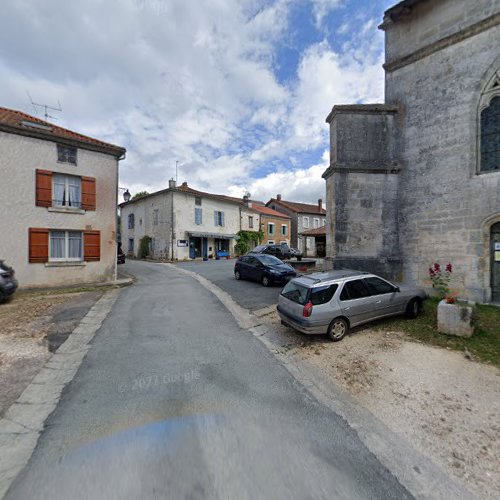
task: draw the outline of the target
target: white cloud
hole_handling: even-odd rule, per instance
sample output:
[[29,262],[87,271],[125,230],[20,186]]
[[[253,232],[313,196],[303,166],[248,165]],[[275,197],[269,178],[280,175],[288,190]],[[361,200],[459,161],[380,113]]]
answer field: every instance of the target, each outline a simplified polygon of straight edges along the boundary
[[[3,26],[0,32],[0,77],[2,81],[2,105],[34,113],[25,93],[28,89],[36,102],[56,104],[59,99],[63,107],[57,123],[68,128],[127,147],[128,153],[120,168],[120,184],[134,191],[162,189],[175,173],[175,160],[180,161],[179,182],[186,180],[191,186],[213,192],[257,192],[263,199],[281,191],[285,198],[306,201],[309,195],[314,202],[324,190],[323,172],[326,164],[312,166],[303,154],[328,148],[328,127],[323,121],[334,103],[382,100],[381,44],[374,26],[366,24],[359,34],[360,39],[346,43],[341,52],[325,41],[303,48],[296,74],[284,82],[277,78],[277,48],[289,31],[290,13],[293,3],[289,0],[87,0],[78,4],[56,0],[4,0],[2,7]],[[343,3],[337,0],[310,0],[317,26],[324,23],[327,15]],[[271,169],[275,172],[259,180],[254,177]]]

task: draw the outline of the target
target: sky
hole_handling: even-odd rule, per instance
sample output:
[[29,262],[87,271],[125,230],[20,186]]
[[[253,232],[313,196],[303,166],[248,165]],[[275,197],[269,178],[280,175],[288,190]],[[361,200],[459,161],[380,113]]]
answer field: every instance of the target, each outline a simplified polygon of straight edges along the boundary
[[329,164],[329,129],[325,119],[334,104],[384,102],[383,32],[377,29],[386,9],[398,2],[391,0],[78,0],[2,0],[0,43],[0,106],[19,110],[44,119],[43,109],[36,114],[30,100],[63,109],[51,112],[55,124],[127,148],[126,159],[120,162],[120,186],[134,193],[144,190],[151,192],[167,187],[169,179],[177,177],[178,183],[185,182],[194,189],[239,197],[249,191],[252,199],[266,201],[280,193],[285,200],[314,203],[325,198],[325,181],[320,177]]

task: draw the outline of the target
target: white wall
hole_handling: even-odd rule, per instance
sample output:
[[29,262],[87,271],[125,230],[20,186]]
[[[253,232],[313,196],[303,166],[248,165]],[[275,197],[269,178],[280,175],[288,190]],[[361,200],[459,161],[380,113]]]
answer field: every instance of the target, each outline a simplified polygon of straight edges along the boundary
[[[14,268],[21,287],[52,286],[113,280],[115,276],[116,262],[116,243],[115,239],[117,175],[118,162],[113,156],[78,148],[77,165],[57,162],[57,143],[8,133],[0,131],[0,257]],[[77,266],[53,267],[44,263],[29,263],[29,227],[74,230],[99,230],[101,234],[101,259],[97,262],[84,262]],[[96,211],[87,211],[83,214],[50,212],[47,207],[36,207],[36,168],[67,174],[96,177]]]

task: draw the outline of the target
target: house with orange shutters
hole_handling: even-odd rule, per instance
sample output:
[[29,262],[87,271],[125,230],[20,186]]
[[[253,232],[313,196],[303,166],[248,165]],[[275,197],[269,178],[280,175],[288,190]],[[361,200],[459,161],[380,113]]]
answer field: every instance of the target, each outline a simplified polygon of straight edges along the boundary
[[111,281],[116,279],[117,192],[118,162],[125,157],[126,149],[68,130],[19,111],[0,107],[0,259],[14,268],[20,287],[39,287]]

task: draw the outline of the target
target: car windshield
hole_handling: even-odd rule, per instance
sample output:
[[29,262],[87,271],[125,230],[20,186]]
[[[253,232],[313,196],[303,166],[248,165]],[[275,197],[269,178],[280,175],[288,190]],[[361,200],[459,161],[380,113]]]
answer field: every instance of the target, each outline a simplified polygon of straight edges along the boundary
[[257,257],[257,259],[262,263],[266,265],[275,265],[282,264],[282,261],[278,259],[278,258],[271,255],[264,254]]
[[304,305],[306,304],[308,297],[309,288],[303,285],[301,285],[293,281],[289,281],[286,285],[281,293],[281,295],[290,300],[299,304]]
[[257,246],[251,251],[254,252],[261,252],[267,247],[262,245],[261,246]]

